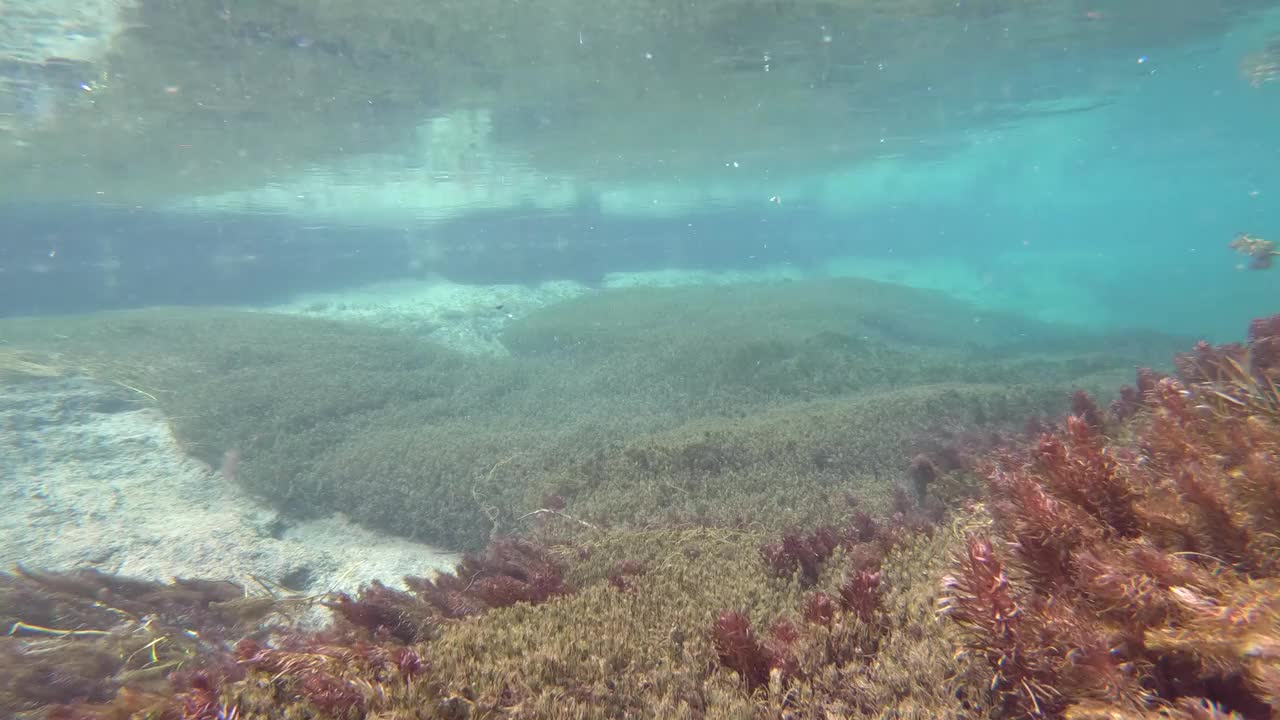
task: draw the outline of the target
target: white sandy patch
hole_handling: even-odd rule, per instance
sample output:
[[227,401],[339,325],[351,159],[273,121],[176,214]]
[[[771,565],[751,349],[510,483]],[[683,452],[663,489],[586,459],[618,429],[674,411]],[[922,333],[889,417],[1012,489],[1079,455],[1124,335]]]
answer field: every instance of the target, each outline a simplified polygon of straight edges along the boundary
[[498,338],[506,324],[539,308],[592,292],[587,286],[571,281],[548,282],[537,286],[511,285],[467,285],[436,278],[417,280],[387,281],[335,292],[301,294],[284,304],[259,308],[265,311],[298,314],[359,322],[420,336],[468,354],[506,355],[507,351]]
[[257,578],[309,593],[333,589],[350,591],[373,579],[397,587],[404,575],[429,575],[452,568],[458,557],[438,549],[362,529],[339,516],[293,524],[250,496],[209,467],[182,453],[159,410],[138,407],[127,390],[86,378],[39,378],[0,383],[0,507],[0,569],[19,564],[44,571],[87,567],[155,580],[183,577],[226,579],[253,586]]

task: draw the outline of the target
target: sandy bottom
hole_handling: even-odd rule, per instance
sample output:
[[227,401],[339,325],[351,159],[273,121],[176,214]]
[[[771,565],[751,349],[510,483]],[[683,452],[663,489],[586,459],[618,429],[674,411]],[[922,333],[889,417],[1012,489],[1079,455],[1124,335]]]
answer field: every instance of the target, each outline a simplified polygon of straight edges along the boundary
[[182,576],[232,580],[256,588],[259,580],[307,593],[346,590],[375,579],[396,587],[405,575],[429,575],[453,568],[458,556],[439,549],[366,530],[338,516],[303,522],[291,522],[224,479],[220,472],[182,453],[159,410],[142,407],[123,388],[86,378],[36,378],[0,385],[0,530],[0,567],[24,566],[51,571],[87,567],[160,581]]
[[[160,410],[148,407],[131,390],[90,378],[30,378],[0,382],[0,540],[0,570],[20,565],[35,569],[62,570],[85,567],[156,580],[184,577],[232,580],[256,589],[263,581],[310,594],[333,590],[352,591],[373,580],[400,587],[404,576],[450,572],[460,558],[453,552],[368,530],[339,515],[305,522],[285,517],[223,477],[221,472],[183,453]],[[573,283],[549,283],[535,288],[515,286],[467,286],[431,279],[376,284],[339,293],[303,295],[284,305],[246,309],[290,313],[364,323],[429,339],[474,355],[506,354],[497,337],[507,322],[534,309],[590,291]]]

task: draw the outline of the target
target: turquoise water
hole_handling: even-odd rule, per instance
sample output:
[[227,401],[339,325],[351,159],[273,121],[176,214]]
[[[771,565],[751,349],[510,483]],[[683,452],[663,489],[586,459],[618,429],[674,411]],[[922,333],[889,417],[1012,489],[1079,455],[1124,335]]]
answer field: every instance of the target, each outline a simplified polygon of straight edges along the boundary
[[[857,275],[934,288],[980,305],[1103,330],[1134,326],[1221,338],[1236,337],[1244,320],[1268,310],[1276,289],[1274,273],[1240,271],[1243,259],[1225,247],[1236,234],[1280,235],[1275,119],[1280,113],[1274,51],[1277,15],[1214,6],[1203,18],[1231,24],[1195,33],[1195,12],[1170,12],[1189,26],[1158,27],[1154,15],[1081,7],[1071,36],[1046,35],[1040,45],[983,58],[959,39],[955,68],[923,67],[914,87],[909,72],[894,81],[892,95],[849,96],[865,112],[824,118],[821,106],[790,135],[795,151],[805,150],[805,127],[839,137],[841,117],[858,118],[829,154],[849,159],[813,165],[788,163],[787,118],[762,117],[776,144],[752,145],[748,137],[699,175],[633,147],[642,140],[677,153],[684,142],[643,136],[644,116],[619,105],[641,132],[628,140],[582,137],[584,151],[645,172],[596,175],[536,166],[557,121],[547,109],[516,123],[517,111],[443,116],[375,154],[348,153],[301,164],[267,159],[271,183],[214,180],[202,193],[156,194],[115,202],[112,177],[141,182],[201,178],[201,165],[170,164],[167,170],[126,162],[83,189],[72,182],[78,167],[35,154],[19,162],[18,188],[53,183],[34,211],[26,199],[4,211],[14,229],[0,250],[0,266],[11,280],[0,296],[0,311],[7,314],[155,303],[243,302],[414,275],[423,265],[405,258],[405,244],[430,237],[430,273],[466,283],[524,283],[566,278],[597,285],[606,274],[666,270],[741,270],[794,277]],[[104,102],[92,98],[110,89],[110,74],[61,61],[10,66],[8,122],[38,129]],[[290,44],[269,33],[243,42],[288,50],[292,58],[342,55],[305,35]],[[179,117],[155,137],[156,151],[192,152]],[[214,287],[200,280],[238,256],[241,281]],[[1091,45],[1096,27],[1143,24],[1142,32],[1108,34],[1109,44]],[[242,116],[224,138],[244,141],[258,131]],[[110,291],[82,293],[105,268],[113,277]],[[244,151],[239,159],[217,159],[221,170],[262,159]],[[770,34],[757,17],[737,41]],[[107,148],[90,144],[80,156],[89,168]],[[176,231],[194,238],[188,251],[166,239]],[[704,126],[690,127],[692,145],[712,139]],[[52,99],[72,87],[83,107]],[[984,33],[999,30],[999,14],[983,17]],[[675,115],[716,99],[690,97]],[[866,62],[846,73],[894,71]],[[179,76],[162,92],[184,98]],[[1014,25],[1006,33],[1035,36],[1037,28]],[[14,146],[40,140],[14,130]],[[174,285],[192,292],[153,292]]]
[[[1232,250],[1239,238],[1280,241],[1280,1],[718,0],[0,0],[0,507],[0,679],[0,717],[490,717],[765,717],[1017,717],[1041,713],[1030,681],[1028,712],[980,713],[1025,658],[1040,653],[1045,677],[1099,671],[1083,698],[1126,701],[1093,713],[1130,717],[1141,703],[1205,697],[1249,719],[1270,716],[1253,684],[1273,680],[1274,588],[1278,321],[1249,323],[1279,311],[1280,270]],[[970,651],[1045,619],[1045,630],[1006,655],[965,652],[935,614],[939,602],[983,608]],[[1063,578],[1025,588],[1024,548],[1050,548]],[[1228,618],[1239,642],[1192,648],[1177,622],[1215,633]],[[789,668],[790,634],[810,634],[813,671]],[[1198,340],[1241,341],[1252,345],[1180,356]],[[956,573],[979,578],[969,599],[953,597]],[[998,540],[964,544],[957,523]]]

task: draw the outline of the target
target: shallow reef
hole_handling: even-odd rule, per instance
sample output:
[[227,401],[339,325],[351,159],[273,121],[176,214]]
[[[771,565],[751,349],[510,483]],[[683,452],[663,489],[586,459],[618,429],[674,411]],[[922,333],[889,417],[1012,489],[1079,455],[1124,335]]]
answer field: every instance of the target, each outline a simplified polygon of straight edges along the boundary
[[[1280,704],[1280,502],[1280,316],[1254,322],[1247,345],[1199,346],[1175,359],[1175,376],[1143,370],[1106,410],[1079,392],[1065,420],[965,454],[940,446],[914,458],[915,492],[899,488],[885,511],[874,515],[850,500],[841,523],[795,532],[672,524],[610,530],[569,523],[540,523],[522,538],[496,538],[444,578],[407,580],[407,592],[372,583],[354,597],[288,597],[198,580],[146,583],[94,573],[50,574],[21,569],[0,579],[0,613],[12,630],[0,645],[0,706],[8,716],[65,719],[405,719],[493,717],[1035,717],[1074,719],[1266,719]],[[319,630],[302,619],[323,605],[334,621]]]
[[[1280,315],[1253,323],[1248,343],[1216,347],[1203,343],[1175,358],[1173,376],[1146,370],[1105,409],[1082,391],[1062,422],[1036,422],[997,441],[955,437],[922,449],[910,462],[910,481],[874,509],[849,496],[831,524],[780,531],[747,520],[736,524],[654,523],[647,527],[598,527],[552,501],[521,536],[496,536],[448,577],[406,580],[406,591],[373,584],[354,596],[290,597],[220,583],[180,580],[163,586],[93,573],[52,574],[23,569],[0,578],[0,617],[13,629],[0,646],[0,713],[68,720],[284,718],[1005,718],[1140,719],[1272,718],[1280,702]],[[318,627],[310,615],[327,608],[333,624]]]
[[161,408],[187,451],[216,468],[233,456],[235,482],[290,516],[323,516],[339,511],[369,527],[458,550],[481,550],[492,536],[526,532],[551,504],[592,526],[631,527],[676,523],[720,526],[747,519],[773,531],[840,521],[841,496],[854,491],[865,504],[885,509],[910,457],[950,436],[1019,430],[1029,415],[1061,413],[1073,388],[1106,393],[1137,365],[1174,352],[1169,338],[1151,339],[1154,349],[1121,337],[1079,337],[1050,326],[986,312],[933,293],[860,279],[725,287],[617,290],[551,306],[510,322],[501,336],[510,358],[474,357],[388,330],[315,318],[220,310],[164,309],[0,322],[0,337],[28,353],[13,362],[53,357],[66,374],[85,373],[118,384],[131,400]]

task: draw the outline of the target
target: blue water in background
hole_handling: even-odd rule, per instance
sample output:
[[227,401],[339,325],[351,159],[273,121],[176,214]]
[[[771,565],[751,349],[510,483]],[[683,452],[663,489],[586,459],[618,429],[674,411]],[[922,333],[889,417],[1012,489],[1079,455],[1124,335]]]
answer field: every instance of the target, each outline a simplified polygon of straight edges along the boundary
[[[577,207],[552,211],[525,208],[479,211],[422,227],[456,250],[482,241],[505,249],[484,253],[446,253],[434,271],[459,283],[531,283],[555,278],[595,283],[606,273],[679,267],[709,269],[788,267],[810,274],[862,274],[950,292],[995,308],[1100,328],[1139,327],[1224,340],[1239,337],[1249,318],[1277,310],[1278,271],[1247,271],[1226,244],[1239,232],[1280,240],[1280,81],[1253,87],[1240,75],[1240,58],[1256,48],[1273,28],[1252,24],[1198,47],[1142,50],[1103,59],[1126,89],[1092,110],[1026,118],[1011,126],[966,129],[941,152],[915,153],[912,145],[933,145],[933,138],[915,138],[886,149],[902,157],[850,167],[847,171],[791,181],[780,202],[771,202],[765,185],[753,200],[714,205],[663,218],[610,213],[587,195]],[[162,303],[229,303],[279,299],[302,289],[332,289],[406,274],[402,240],[394,228],[308,224],[295,218],[266,215],[173,215],[147,207],[54,206],[6,208],[6,239],[0,247],[0,314],[65,311]],[[109,293],[83,281],[109,266],[121,277]],[[230,274],[209,271],[213,257],[252,257]],[[1053,70],[1067,75],[1079,69],[1066,62],[1027,69],[1042,81]],[[570,250],[549,252],[552,237]]]

